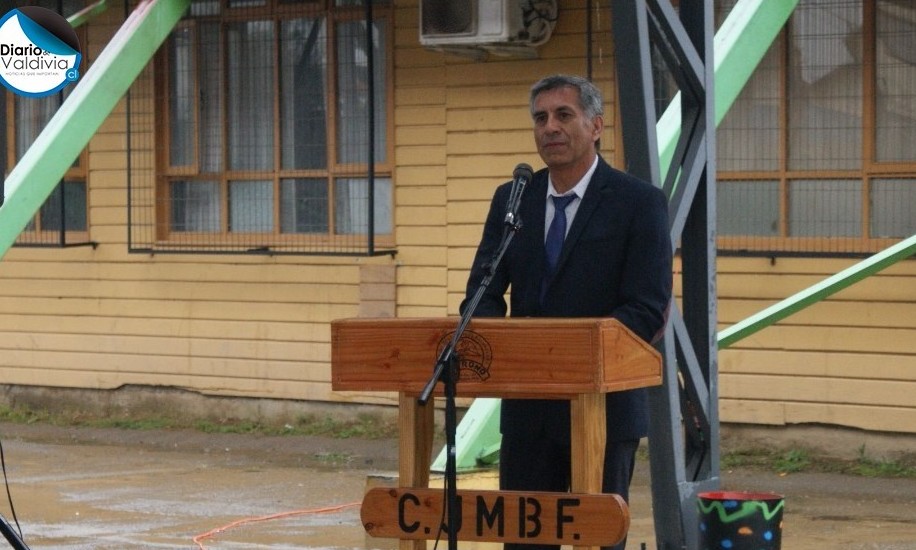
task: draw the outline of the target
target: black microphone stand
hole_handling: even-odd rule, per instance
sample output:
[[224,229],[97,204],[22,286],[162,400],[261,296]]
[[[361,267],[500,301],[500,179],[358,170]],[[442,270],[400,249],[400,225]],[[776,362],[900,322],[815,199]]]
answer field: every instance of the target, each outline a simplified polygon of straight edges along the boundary
[[7,541],[14,550],[29,550],[29,549],[19,536],[6,521],[1,514],[0,517],[0,533]]
[[497,268],[511,241],[522,225],[521,219],[517,214],[521,193],[512,200],[505,219],[505,227],[501,243],[488,267],[487,273],[480,283],[467,307],[462,314],[457,328],[450,341],[441,352],[437,360],[432,377],[427,383],[418,399],[419,404],[426,405],[438,381],[443,381],[445,400],[446,461],[445,476],[447,519],[448,550],[457,550],[457,528],[460,524],[460,511],[458,505],[457,490],[456,443],[457,417],[455,401],[457,390],[459,358],[456,351],[457,344],[468,325],[486,289],[494,277]]

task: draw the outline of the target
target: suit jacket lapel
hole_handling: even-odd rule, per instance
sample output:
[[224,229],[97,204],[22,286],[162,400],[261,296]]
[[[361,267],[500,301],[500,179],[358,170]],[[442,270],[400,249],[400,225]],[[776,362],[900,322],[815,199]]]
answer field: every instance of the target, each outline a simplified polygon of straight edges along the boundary
[[524,194],[520,215],[523,223],[523,227],[516,238],[524,241],[524,250],[529,251],[527,255],[530,262],[529,268],[533,277],[540,277],[545,260],[545,251],[544,247],[545,233],[544,222],[546,213],[547,171],[539,171]]
[[572,249],[576,244],[586,226],[604,199],[606,190],[608,186],[607,179],[602,173],[607,165],[599,156],[598,165],[593,175],[567,234],[557,266],[557,274],[561,271]]

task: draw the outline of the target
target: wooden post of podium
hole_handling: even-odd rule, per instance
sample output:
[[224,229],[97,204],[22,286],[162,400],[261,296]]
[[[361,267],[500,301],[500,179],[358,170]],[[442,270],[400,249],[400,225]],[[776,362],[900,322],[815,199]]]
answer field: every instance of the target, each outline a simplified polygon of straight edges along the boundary
[[[399,415],[398,419],[399,431],[399,488],[429,487],[430,462],[432,453],[435,408],[431,400],[426,406],[419,405],[418,396],[399,391]],[[426,546],[425,539],[416,540],[400,539],[400,550],[423,550]]]
[[[462,498],[460,540],[554,544],[566,544],[584,548],[615,544],[624,538],[629,527],[629,511],[621,496],[601,494],[606,427],[605,393],[661,384],[661,358],[657,352],[614,319],[577,318],[473,319],[458,344],[459,371],[458,396],[481,397],[570,399],[571,411],[572,454],[571,493],[535,493],[500,491],[460,491]],[[436,538],[444,506],[442,491],[428,489],[434,423],[432,403],[420,406],[417,399],[433,372],[438,355],[451,338],[458,324],[457,318],[429,319],[351,319],[332,322],[332,388],[336,391],[383,391],[399,393],[399,488],[377,488],[366,493],[361,514],[364,526],[371,535],[399,538],[403,550],[424,549],[426,539]]]
[[571,424],[571,491],[575,493],[598,494],[602,492],[604,457],[606,442],[606,422],[605,407],[606,395],[602,393],[581,394],[570,402]]

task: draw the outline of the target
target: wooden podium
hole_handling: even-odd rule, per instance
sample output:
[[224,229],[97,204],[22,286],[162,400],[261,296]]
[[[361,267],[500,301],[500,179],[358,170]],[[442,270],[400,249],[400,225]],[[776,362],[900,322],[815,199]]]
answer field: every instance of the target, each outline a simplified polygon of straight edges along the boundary
[[[462,493],[462,523],[458,540],[560,544],[588,547],[614,544],[625,537],[629,526],[629,511],[621,496],[601,494],[605,430],[605,393],[661,384],[661,355],[616,320],[605,318],[473,318],[458,343],[458,396],[477,397],[570,399],[571,407],[572,449],[571,494],[474,491]],[[362,512],[364,527],[371,535],[401,538],[401,548],[425,548],[425,539],[436,538],[443,505],[441,492],[428,489],[435,407],[419,405],[417,398],[431,377],[440,352],[451,341],[459,321],[454,318],[345,319],[332,322],[332,389],[336,391],[383,391],[399,393],[399,489],[376,488],[365,495]]]

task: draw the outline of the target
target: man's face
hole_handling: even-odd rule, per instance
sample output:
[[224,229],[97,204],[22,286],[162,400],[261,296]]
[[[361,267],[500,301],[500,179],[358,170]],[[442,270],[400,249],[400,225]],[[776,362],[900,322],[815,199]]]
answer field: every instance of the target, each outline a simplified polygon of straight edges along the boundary
[[557,170],[591,165],[596,153],[595,142],[599,139],[603,126],[603,120],[599,115],[590,120],[580,107],[577,89],[569,87],[562,87],[542,92],[535,98],[533,111],[534,131],[537,148],[542,159],[549,168]]

